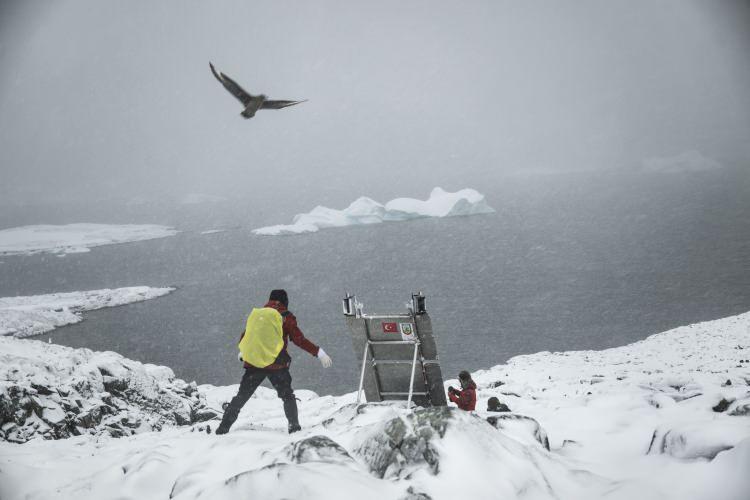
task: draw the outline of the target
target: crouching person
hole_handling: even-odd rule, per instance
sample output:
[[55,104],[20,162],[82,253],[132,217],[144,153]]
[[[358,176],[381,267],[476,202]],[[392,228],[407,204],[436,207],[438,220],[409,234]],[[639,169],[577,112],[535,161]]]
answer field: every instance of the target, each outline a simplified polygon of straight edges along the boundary
[[476,385],[468,371],[461,371],[459,374],[459,381],[461,385],[461,390],[457,390],[451,386],[448,389],[448,394],[449,400],[457,405],[461,410],[471,411],[475,410],[476,404]]
[[296,400],[291,384],[292,380],[289,369],[291,358],[287,351],[289,338],[299,347],[320,359],[323,367],[328,368],[332,365],[332,360],[322,349],[307,339],[297,325],[296,318],[288,309],[288,296],[285,290],[273,290],[266,305],[262,308],[253,309],[249,316],[239,344],[239,359],[244,362],[245,371],[237,394],[231,401],[225,410],[222,421],[215,434],[226,434],[239,415],[241,409],[264,379],[268,378],[278,395],[282,399],[285,415],[288,421],[288,430],[290,434],[300,430]]

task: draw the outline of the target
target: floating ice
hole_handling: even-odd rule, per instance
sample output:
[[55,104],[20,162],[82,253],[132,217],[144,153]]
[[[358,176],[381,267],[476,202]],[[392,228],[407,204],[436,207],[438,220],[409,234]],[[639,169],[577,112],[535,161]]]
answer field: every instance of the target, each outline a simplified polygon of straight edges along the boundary
[[89,252],[91,247],[113,244],[146,240],[171,236],[177,233],[173,228],[159,225],[120,225],[77,223],[65,225],[34,225],[0,230],[0,255],[10,255],[23,254],[28,255],[43,252],[62,254]]
[[39,295],[0,298],[0,336],[24,337],[41,334],[62,326],[82,321],[80,313],[85,311],[134,303],[162,296],[171,292],[175,288],[155,288],[144,286]]
[[385,222],[400,221],[429,217],[449,217],[492,213],[495,211],[486,202],[484,196],[475,190],[466,188],[451,194],[436,186],[432,191],[428,199],[424,201],[410,198],[399,198],[389,201],[385,205],[366,197],[360,197],[343,210],[339,210],[318,206],[308,213],[295,215],[291,225],[275,225],[252,230],[255,235],[287,235],[314,232],[326,228],[373,224]]

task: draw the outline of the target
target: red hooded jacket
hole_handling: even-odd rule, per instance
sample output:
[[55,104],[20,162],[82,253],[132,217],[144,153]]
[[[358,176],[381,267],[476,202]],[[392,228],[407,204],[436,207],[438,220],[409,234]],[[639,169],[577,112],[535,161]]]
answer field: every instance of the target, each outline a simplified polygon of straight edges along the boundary
[[471,380],[465,389],[453,391],[448,393],[450,401],[456,404],[461,410],[471,411],[475,410],[476,404],[476,384]]
[[[303,333],[299,328],[297,324],[296,317],[289,311],[285,305],[278,301],[272,300],[267,303],[264,307],[271,307],[282,313],[288,312],[283,317],[283,337],[284,345],[277,358],[276,362],[263,369],[276,370],[290,367],[291,359],[287,351],[288,343],[289,339],[299,347],[314,356],[318,356],[319,347],[305,337]],[[244,368],[258,368],[246,362],[244,364]],[[244,330],[240,338],[244,337]]]

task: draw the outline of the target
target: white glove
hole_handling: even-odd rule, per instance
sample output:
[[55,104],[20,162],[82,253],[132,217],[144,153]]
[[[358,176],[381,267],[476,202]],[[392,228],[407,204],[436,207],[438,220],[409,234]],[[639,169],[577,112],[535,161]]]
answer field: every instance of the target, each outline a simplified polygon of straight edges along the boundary
[[238,361],[243,362],[242,354],[240,350],[237,355]]
[[324,368],[330,368],[332,365],[332,360],[325,352],[322,348],[319,348],[319,352],[318,352],[317,356],[320,360],[321,363]]

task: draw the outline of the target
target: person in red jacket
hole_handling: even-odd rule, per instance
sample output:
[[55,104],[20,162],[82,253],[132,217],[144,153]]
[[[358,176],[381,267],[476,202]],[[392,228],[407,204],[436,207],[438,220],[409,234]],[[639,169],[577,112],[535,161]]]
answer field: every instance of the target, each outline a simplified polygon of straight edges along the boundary
[[471,411],[475,410],[476,402],[476,385],[468,371],[461,371],[459,374],[459,381],[461,385],[461,390],[457,390],[451,386],[448,389],[448,396],[451,402],[455,403],[461,410]]
[[[283,402],[284,411],[288,421],[288,430],[290,434],[301,429],[298,419],[298,412],[295,395],[291,386],[292,379],[289,369],[291,358],[287,351],[289,340],[310,354],[320,359],[323,367],[328,368],[332,365],[332,361],[325,351],[306,338],[297,325],[296,317],[288,309],[288,296],[285,290],[280,289],[271,291],[268,303],[263,307],[270,307],[276,309],[282,315],[283,347],[276,359],[272,364],[265,367],[257,367],[243,360],[245,372],[242,378],[237,395],[232,399],[225,410],[221,423],[217,429],[215,434],[226,434],[237,418],[241,409],[266,377],[270,382]],[[243,330],[241,338],[245,335]]]

